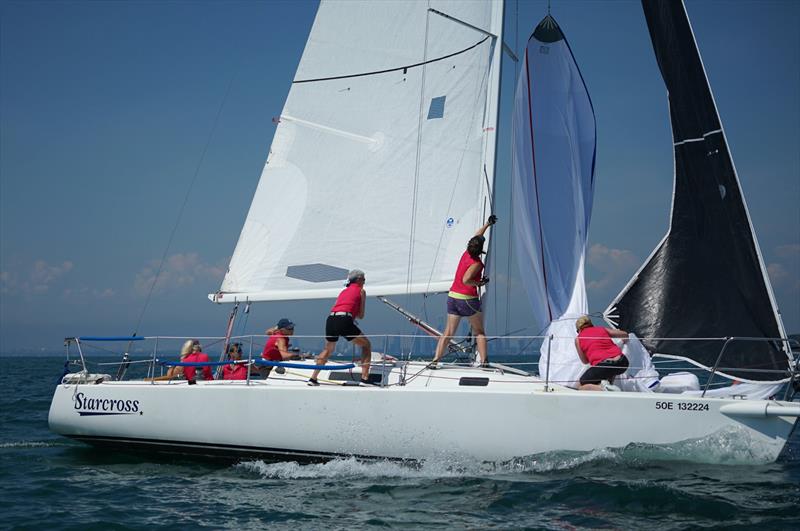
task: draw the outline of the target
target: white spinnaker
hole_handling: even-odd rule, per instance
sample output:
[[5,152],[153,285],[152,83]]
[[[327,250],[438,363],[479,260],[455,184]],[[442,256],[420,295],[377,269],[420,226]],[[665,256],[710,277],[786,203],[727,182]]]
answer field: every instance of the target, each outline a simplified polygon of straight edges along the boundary
[[[321,2],[271,147],[270,153],[217,301],[325,298],[339,293],[347,269],[365,270],[369,295],[446,291],[449,287],[456,264],[467,241],[488,213],[493,175],[500,44],[502,21],[502,2],[484,1]],[[486,31],[490,35],[430,11],[430,7]]]
[[578,318],[587,313],[588,301],[585,285],[583,256],[582,255],[577,273],[572,296],[567,307],[560,316],[549,324],[544,335],[547,336],[540,349],[539,373],[542,378],[546,378],[548,381],[571,387],[577,387],[579,378],[586,368],[581,362],[574,345],[576,335],[575,324]]
[[[537,28],[528,43],[516,92],[513,122],[513,204],[520,271],[534,311],[535,325],[541,329],[565,312],[572,298],[576,282],[585,282],[577,275],[584,254],[592,205],[595,146],[595,120],[589,96],[571,52],[554,20],[549,15]],[[536,37],[549,29],[560,37],[552,41],[543,41]],[[555,38],[553,33],[544,33],[549,38]]]
[[575,319],[588,310],[583,267],[588,228],[592,209],[596,134],[594,114],[587,90],[569,47],[555,20],[549,14],[537,27],[527,45],[515,96],[512,139],[513,204],[515,223],[515,241],[519,268],[534,314],[534,327],[555,337],[554,342],[544,342],[539,372],[544,376],[549,360],[551,380],[572,383],[582,369],[573,344]]

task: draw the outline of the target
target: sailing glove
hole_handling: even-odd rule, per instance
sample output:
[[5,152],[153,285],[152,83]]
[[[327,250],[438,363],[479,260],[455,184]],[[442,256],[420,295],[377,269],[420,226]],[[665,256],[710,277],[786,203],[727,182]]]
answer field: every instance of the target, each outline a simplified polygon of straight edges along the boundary
[[493,225],[497,222],[497,218],[498,219],[496,215],[492,214],[493,215],[490,215],[487,221],[487,222],[489,225]]

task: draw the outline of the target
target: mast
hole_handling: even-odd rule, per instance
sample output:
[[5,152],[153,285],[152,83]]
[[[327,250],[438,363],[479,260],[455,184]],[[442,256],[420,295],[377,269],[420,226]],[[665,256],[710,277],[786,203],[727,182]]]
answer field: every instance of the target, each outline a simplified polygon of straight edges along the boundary
[[[486,116],[485,124],[483,128],[485,140],[484,157],[482,171],[485,178],[488,204],[484,208],[482,219],[486,219],[491,214],[496,214],[494,206],[495,202],[495,187],[497,168],[497,149],[499,138],[498,132],[500,125],[500,102],[502,91],[502,67],[503,51],[507,50],[504,40],[505,0],[497,0],[492,3],[492,23],[491,30],[495,36],[493,45],[491,69],[489,75],[489,89],[487,93]],[[487,276],[493,276],[494,256],[492,249],[494,228],[490,227],[485,235],[487,240],[486,245],[487,250],[485,268]],[[485,290],[482,299],[485,308],[487,303],[489,292]],[[516,60],[511,52],[511,57]]]
[[[492,4],[493,8],[492,20],[496,38],[492,59],[492,68],[490,72],[489,90],[487,94],[487,115],[490,119],[485,128],[488,148],[484,161],[485,166],[489,174],[488,179],[490,206],[490,215],[494,207],[495,195],[494,185],[496,181],[498,136],[497,132],[500,122],[500,99],[502,91],[502,52],[504,48],[504,39],[505,1],[500,0]],[[489,237],[492,231],[490,229]]]
[[[660,0],[643,0],[642,3],[656,58],[668,92],[674,147],[675,175],[669,231],[645,263],[605,312],[609,319],[621,328],[649,338],[785,338],[786,334],[776,304],[714,99],[683,2]],[[725,372],[742,379],[771,381],[783,379],[775,374],[752,372],[746,370],[787,370],[791,354],[786,343],[762,341],[733,341],[727,346],[721,366],[742,368]],[[688,359],[704,367],[713,367],[723,345],[721,341],[699,340],[671,341],[657,339],[645,343],[653,352]]]

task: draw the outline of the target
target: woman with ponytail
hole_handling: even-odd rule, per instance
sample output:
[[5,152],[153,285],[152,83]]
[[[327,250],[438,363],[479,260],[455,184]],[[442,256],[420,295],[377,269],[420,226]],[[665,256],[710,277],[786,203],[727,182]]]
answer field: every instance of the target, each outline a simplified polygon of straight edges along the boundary
[[456,332],[462,317],[466,317],[475,336],[480,360],[482,365],[488,365],[487,343],[484,330],[483,316],[478,288],[483,286],[489,282],[489,278],[482,275],[484,267],[481,257],[484,252],[483,248],[485,241],[484,235],[488,228],[496,223],[497,219],[496,215],[490,215],[487,221],[468,242],[466,251],[462,255],[456,270],[456,274],[447,299],[447,320],[446,327],[438,342],[435,355],[430,367],[436,369],[436,364],[444,356],[446,347],[449,341]]

